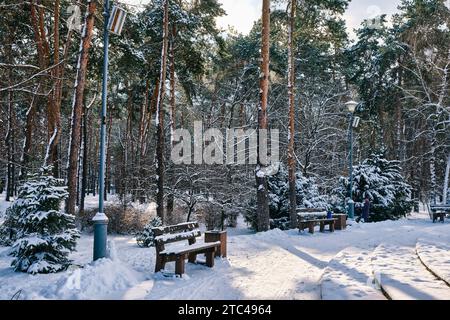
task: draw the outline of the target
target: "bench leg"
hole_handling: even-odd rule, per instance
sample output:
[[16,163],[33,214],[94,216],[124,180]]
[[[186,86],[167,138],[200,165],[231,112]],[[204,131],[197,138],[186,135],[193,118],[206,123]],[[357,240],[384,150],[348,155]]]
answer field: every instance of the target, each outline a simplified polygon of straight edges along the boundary
[[156,260],[155,273],[156,273],[164,269],[165,267],[165,258],[157,255]]
[[335,224],[336,223],[332,222],[331,221],[330,225],[329,229],[330,227],[330,232],[334,232],[335,230]]
[[196,263],[196,259],[197,255],[196,253],[189,253],[188,258],[188,262],[191,263]]
[[215,248],[211,248],[213,249],[209,250],[205,253],[206,259],[206,266],[210,267],[211,269],[214,265],[214,262]]
[[314,224],[310,223],[308,229],[309,227],[309,233],[314,234]]
[[325,223],[324,222],[320,222],[320,232],[324,232],[325,230]]
[[176,259],[175,272],[176,274],[181,276],[184,274],[185,270],[185,255],[178,255]]

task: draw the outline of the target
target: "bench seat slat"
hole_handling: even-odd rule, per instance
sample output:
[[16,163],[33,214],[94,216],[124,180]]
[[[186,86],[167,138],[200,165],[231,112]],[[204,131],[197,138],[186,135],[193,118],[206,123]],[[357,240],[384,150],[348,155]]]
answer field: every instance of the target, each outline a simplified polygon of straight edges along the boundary
[[211,248],[215,247],[220,246],[221,242],[217,241],[218,242],[204,243],[200,243],[182,247],[174,248],[169,248],[162,251],[158,254],[165,255],[177,255],[200,251]]

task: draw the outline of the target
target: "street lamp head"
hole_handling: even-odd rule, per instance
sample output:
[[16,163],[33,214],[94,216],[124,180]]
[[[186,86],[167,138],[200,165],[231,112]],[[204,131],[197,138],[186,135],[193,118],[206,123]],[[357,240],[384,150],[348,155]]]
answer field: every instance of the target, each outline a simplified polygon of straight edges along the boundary
[[127,13],[123,8],[117,6],[113,6],[112,12],[109,19],[108,30],[112,33],[117,35],[121,35],[122,29],[126,19]]
[[356,107],[357,107],[359,103],[355,101],[352,100],[350,101],[345,104],[347,107],[350,113],[354,113],[356,111]]

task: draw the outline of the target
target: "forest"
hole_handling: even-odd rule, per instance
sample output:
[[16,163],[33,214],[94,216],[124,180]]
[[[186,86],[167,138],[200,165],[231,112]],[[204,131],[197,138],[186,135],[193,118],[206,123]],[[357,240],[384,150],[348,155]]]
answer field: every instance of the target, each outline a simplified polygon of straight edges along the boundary
[[[152,0],[142,7],[114,2],[128,12],[121,35],[110,34],[107,117],[101,118],[104,18],[102,0],[0,0],[0,47],[0,192],[6,201],[13,201],[18,195],[21,186],[39,172],[46,172],[68,187],[64,211],[82,221],[88,221],[95,213],[84,208],[87,196],[99,196],[99,177],[100,125],[106,122],[105,200],[115,197],[121,204],[116,208],[106,208],[106,215],[123,215],[133,203],[156,203],[156,213],[165,225],[188,221],[199,211],[213,212],[221,220],[243,214],[251,227],[258,231],[295,226],[296,207],[325,207],[336,212],[345,212],[350,193],[358,211],[367,196],[374,207],[374,220],[396,219],[408,214],[421,203],[447,203],[449,195],[450,153],[450,6],[445,0],[402,0],[398,12],[390,19],[385,15],[367,20],[356,30],[356,38],[352,38],[343,17],[350,0],[264,0],[261,18],[246,36],[233,29],[221,30],[215,20],[226,14],[217,0]],[[184,164],[170,161],[178,128],[192,133],[196,122],[201,122],[204,130],[267,129],[279,131],[279,161],[276,172],[267,176],[259,157],[257,163]],[[349,137],[353,146],[353,189],[349,194]],[[353,99],[359,103],[354,114],[349,114],[346,104]],[[356,116],[359,126],[349,123]]]

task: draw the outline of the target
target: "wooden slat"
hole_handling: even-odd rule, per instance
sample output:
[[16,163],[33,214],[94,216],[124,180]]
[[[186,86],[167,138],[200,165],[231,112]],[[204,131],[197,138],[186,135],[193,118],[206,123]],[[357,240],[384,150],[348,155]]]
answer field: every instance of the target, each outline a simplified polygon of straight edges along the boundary
[[197,237],[201,236],[201,234],[200,230],[192,230],[187,232],[171,234],[166,234],[155,237],[155,242],[160,245],[162,244],[166,244],[193,239]]
[[176,225],[162,227],[152,228],[152,230],[155,235],[156,236],[160,236],[165,234],[169,234],[185,232],[191,231],[199,228],[198,222],[187,222],[189,223],[184,223]]
[[220,246],[220,241],[216,242],[208,243],[205,243],[192,245],[181,248],[172,249],[167,249],[159,253],[162,255],[176,255],[187,254],[193,252],[200,252],[207,249]]
[[298,208],[297,211],[297,213],[304,213],[321,212],[326,212],[326,209],[322,208]]

